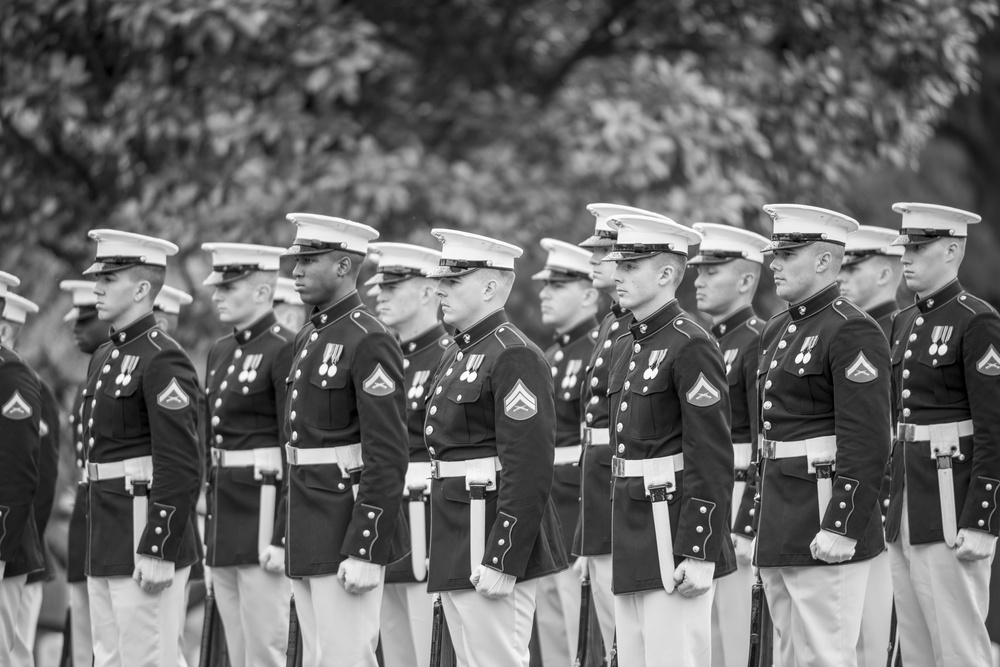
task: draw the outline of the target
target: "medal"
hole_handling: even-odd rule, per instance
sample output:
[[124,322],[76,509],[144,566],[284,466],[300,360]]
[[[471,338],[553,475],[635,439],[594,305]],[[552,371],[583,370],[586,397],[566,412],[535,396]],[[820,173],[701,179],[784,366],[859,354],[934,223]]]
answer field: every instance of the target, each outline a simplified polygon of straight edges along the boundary
[[473,382],[477,379],[478,375],[477,371],[483,362],[485,357],[481,354],[473,354],[469,356],[466,366],[466,370],[460,375],[460,380],[469,382]]
[[124,373],[120,373],[116,376],[115,381],[115,385],[121,385],[123,382],[125,377]]
[[803,355],[802,363],[808,363],[811,359],[811,352],[806,352],[804,356]]
[[804,340],[800,349],[794,360],[796,364],[808,364],[812,357],[811,352],[818,342],[818,336],[807,336]]
[[461,381],[465,381],[468,379],[470,372],[468,370],[461,372],[460,379]]
[[939,348],[938,342],[942,339],[943,327],[941,326],[934,326],[932,332],[931,337],[932,343],[928,349],[928,351],[931,356],[935,356],[938,352]]
[[325,347],[321,364],[318,369],[319,376],[325,375],[329,378],[333,378],[337,372],[337,363],[342,355],[343,351],[343,345],[331,343],[328,343]]
[[337,366],[335,364],[331,364],[329,368],[326,373],[327,377],[332,378],[335,376],[338,370]]
[[319,374],[322,375],[326,375],[326,374],[329,369],[329,365],[325,362],[320,365],[319,370]]
[[246,382],[251,383],[256,379],[257,375],[257,371],[255,370],[250,370],[247,374]]
[[469,382],[473,382],[477,379],[478,375],[477,372],[473,371],[468,376],[467,381]]
[[653,377],[651,368],[648,368],[643,371],[643,379],[648,380],[649,380]]
[[239,373],[238,377],[238,381],[241,382],[246,382],[247,380],[248,372],[245,368]]
[[132,375],[129,373],[124,376],[122,387],[123,385],[123,387],[131,383]]

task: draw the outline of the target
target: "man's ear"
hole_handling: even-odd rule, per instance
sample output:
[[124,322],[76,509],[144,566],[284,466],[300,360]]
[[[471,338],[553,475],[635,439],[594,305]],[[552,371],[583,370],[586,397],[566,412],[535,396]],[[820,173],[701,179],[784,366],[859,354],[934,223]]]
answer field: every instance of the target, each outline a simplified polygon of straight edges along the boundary
[[345,254],[338,261],[336,271],[338,277],[344,277],[350,274],[351,270],[353,267],[353,262],[351,257]]

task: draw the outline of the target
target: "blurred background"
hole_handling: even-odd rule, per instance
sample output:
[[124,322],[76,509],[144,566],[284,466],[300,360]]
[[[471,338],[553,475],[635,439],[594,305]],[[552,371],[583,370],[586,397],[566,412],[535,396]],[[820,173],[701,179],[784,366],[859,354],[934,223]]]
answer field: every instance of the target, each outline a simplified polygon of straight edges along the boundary
[[[0,269],[21,277],[19,293],[43,306],[23,332],[19,348],[67,405],[87,366],[62,319],[71,305],[57,282],[78,277],[94,253],[87,229],[109,227],[162,236],[182,248],[170,264],[168,283],[196,296],[181,314],[176,335],[201,369],[210,343],[223,334],[202,281],[210,269],[202,241],[233,241],[289,245],[295,233],[284,214],[305,211],[349,218],[379,228],[382,239],[436,246],[431,227],[454,227],[496,236],[525,248],[509,313],[544,348],[550,335],[539,323],[536,288],[527,278],[542,264],[541,237],[582,241],[594,224],[584,205],[605,200],[652,209],[682,222],[726,222],[770,234],[763,203],[785,201],[838,209],[866,224],[898,227],[893,201],[927,201],[981,213],[961,276],[967,289],[999,305],[1000,209],[1000,36],[995,0],[377,0],[330,2],[311,0],[6,0],[0,4]],[[763,315],[781,308],[765,278],[758,300]]]

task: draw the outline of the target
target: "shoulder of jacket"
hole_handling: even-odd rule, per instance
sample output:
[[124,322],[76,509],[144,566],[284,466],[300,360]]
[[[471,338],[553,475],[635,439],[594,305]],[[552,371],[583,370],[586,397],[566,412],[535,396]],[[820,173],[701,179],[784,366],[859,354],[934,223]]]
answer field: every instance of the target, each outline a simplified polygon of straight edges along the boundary
[[26,366],[26,364],[20,354],[14,350],[5,346],[0,346],[0,363],[19,363]]
[[673,320],[672,325],[675,330],[683,334],[688,338],[703,338],[710,339],[712,338],[709,333],[689,316],[685,314],[677,317]]
[[156,352],[173,349],[180,350],[184,350],[175,339],[165,332],[159,329],[153,329],[145,334],[144,339]]
[[276,339],[282,343],[286,343],[294,340],[295,332],[279,324],[275,324],[267,329],[266,335],[272,338]]
[[383,324],[373,315],[366,310],[360,308],[353,311],[349,316],[349,320],[360,329],[364,333],[390,333],[387,327]]
[[497,339],[504,348],[520,346],[530,346],[531,344],[526,337],[510,324],[506,324],[499,327],[493,332],[493,336]]
[[751,332],[755,337],[760,336],[763,332],[767,321],[755,315],[744,322],[744,327]]
[[445,335],[440,338],[437,343],[441,349],[446,349],[453,344],[454,340],[451,336]]
[[992,305],[980,298],[963,291],[958,297],[956,301],[959,305],[963,307],[973,314],[978,314],[991,313],[996,315],[997,311]]
[[858,318],[871,319],[866,313],[852,302],[844,298],[840,298],[833,301],[830,308],[845,320]]

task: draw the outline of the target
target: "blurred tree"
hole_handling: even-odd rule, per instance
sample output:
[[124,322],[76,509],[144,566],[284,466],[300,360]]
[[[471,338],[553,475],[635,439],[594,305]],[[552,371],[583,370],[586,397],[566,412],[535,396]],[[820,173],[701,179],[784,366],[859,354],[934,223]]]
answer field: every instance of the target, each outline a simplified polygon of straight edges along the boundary
[[[855,175],[878,165],[911,163],[954,97],[976,87],[976,40],[998,12],[994,0],[512,0],[373,0],[322,3],[315,0],[5,0],[0,15],[0,266],[26,279],[20,292],[43,303],[61,303],[54,288],[59,278],[76,277],[92,252],[85,230],[107,226],[161,235],[182,246],[169,281],[196,294],[208,266],[198,244],[212,239],[287,244],[293,236],[283,214],[301,209],[351,218],[377,226],[385,239],[432,244],[430,226],[454,226],[494,234],[526,247],[525,276],[540,262],[539,237],[583,238],[591,223],[583,207],[589,201],[614,200],[660,210],[689,223],[699,218],[762,227],[760,204],[781,199],[840,207]],[[218,328],[206,298],[199,299],[183,322],[179,337],[198,355]],[[80,374],[66,362],[70,343],[36,335],[23,347],[51,375]],[[540,335],[532,289],[522,276],[511,311],[527,330]],[[60,312],[38,318],[30,331],[57,330]]]

